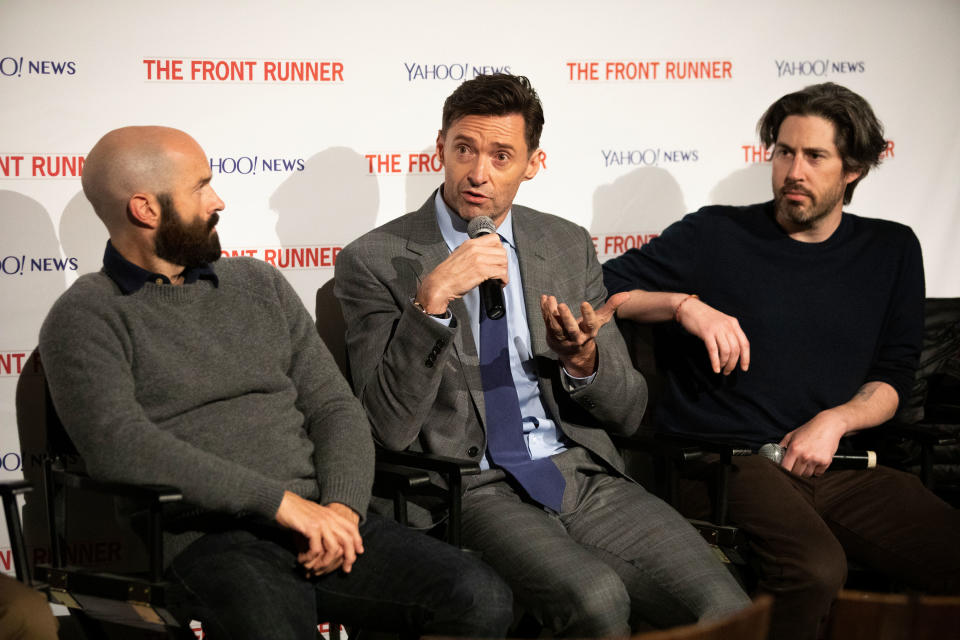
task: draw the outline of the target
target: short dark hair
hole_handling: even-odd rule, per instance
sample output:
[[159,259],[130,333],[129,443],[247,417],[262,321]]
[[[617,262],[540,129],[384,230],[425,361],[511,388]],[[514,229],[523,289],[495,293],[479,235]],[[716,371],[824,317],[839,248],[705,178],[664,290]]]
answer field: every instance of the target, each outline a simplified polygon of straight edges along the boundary
[[768,108],[761,118],[757,126],[761,141],[769,148],[776,143],[780,126],[787,117],[793,115],[809,116],[816,115],[832,122],[835,128],[835,144],[842,159],[844,171],[848,173],[860,171],[860,176],[846,186],[844,197],[844,204],[850,203],[855,186],[866,176],[870,169],[880,164],[880,156],[887,146],[882,125],[875,115],[869,103],[861,96],[843,86],[828,82],[809,86],[800,91],[785,95]]
[[507,74],[479,75],[461,84],[444,102],[441,131],[445,133],[456,120],[468,115],[501,116],[519,114],[524,118],[525,128],[525,139],[529,153],[538,148],[544,121],[542,106],[539,97],[526,77]]

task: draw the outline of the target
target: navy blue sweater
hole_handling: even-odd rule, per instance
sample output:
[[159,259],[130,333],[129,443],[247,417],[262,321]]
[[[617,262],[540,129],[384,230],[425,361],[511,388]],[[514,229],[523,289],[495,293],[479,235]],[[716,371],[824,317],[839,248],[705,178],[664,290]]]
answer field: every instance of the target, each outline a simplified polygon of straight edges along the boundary
[[655,414],[655,422],[667,431],[755,445],[776,441],[823,410],[849,401],[864,382],[882,381],[894,386],[902,402],[911,388],[923,334],[924,278],[920,244],[908,226],[844,213],[839,228],[823,243],[805,243],[793,240],[775,222],[772,202],[744,207],[711,206],[684,217],[640,250],[634,249],[604,264],[604,282],[610,294],[635,289],[697,293],[706,304],[737,318],[751,345],[751,368],[745,373],[737,368],[727,377],[712,372],[703,342],[672,322],[656,326],[658,365],[665,375],[664,397]]

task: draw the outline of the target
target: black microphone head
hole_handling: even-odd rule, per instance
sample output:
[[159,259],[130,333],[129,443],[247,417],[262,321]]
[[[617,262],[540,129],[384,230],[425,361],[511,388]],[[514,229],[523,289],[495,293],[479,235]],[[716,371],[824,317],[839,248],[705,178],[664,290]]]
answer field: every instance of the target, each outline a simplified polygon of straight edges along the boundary
[[784,452],[784,448],[774,443],[768,443],[761,446],[757,454],[771,460],[777,464],[782,462]]
[[490,217],[484,216],[480,216],[470,220],[468,227],[468,235],[471,239],[497,232],[496,226]]

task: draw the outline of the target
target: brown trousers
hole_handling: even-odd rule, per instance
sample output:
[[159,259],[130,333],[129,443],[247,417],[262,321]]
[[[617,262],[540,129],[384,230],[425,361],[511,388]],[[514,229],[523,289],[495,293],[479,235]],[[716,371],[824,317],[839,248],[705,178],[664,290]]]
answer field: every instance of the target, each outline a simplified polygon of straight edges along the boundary
[[8,576],[0,574],[0,640],[57,640],[58,622],[54,616],[45,596]]
[[[915,476],[884,467],[868,470],[829,471],[817,478],[797,478],[759,455],[736,458],[729,485],[729,519],[746,533],[759,564],[759,589],[776,596],[770,637],[779,640],[806,640],[816,638],[833,600],[846,579],[847,559],[891,576],[917,590],[933,593],[960,593],[960,513],[925,489]],[[688,517],[706,518],[709,513],[707,483],[695,480],[685,481],[681,490],[681,512]]]

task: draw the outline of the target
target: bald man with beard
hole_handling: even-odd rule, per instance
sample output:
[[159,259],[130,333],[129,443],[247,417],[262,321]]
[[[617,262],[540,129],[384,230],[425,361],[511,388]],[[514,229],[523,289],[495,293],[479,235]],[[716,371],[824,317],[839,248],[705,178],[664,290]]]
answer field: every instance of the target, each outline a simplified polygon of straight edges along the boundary
[[250,258],[221,258],[216,226],[224,204],[212,187],[208,158],[195,140],[179,130],[161,127],[127,127],[107,133],[87,155],[82,181],[84,192],[109,232],[102,271],[83,276],[55,303],[41,330],[40,350],[56,408],[94,478],[125,483],[174,485],[182,491],[185,504],[168,515],[164,543],[173,614],[183,623],[198,618],[209,638],[314,638],[318,621],[333,619],[386,630],[486,637],[503,636],[512,616],[512,593],[488,567],[454,548],[367,513],[373,472],[373,445],[366,416],[316,332],[312,319],[278,270]]

